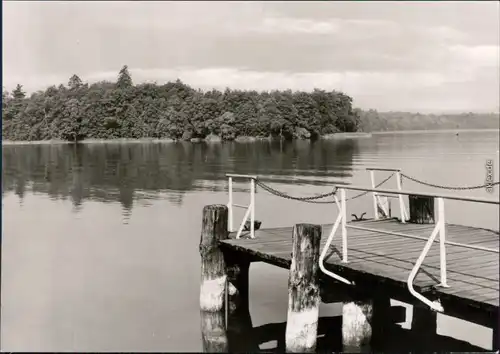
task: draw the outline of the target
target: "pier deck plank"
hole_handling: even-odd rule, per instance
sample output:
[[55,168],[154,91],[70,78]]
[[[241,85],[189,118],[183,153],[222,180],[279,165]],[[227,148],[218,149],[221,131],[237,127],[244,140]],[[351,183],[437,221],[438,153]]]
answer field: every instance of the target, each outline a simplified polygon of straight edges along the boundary
[[[449,288],[440,287],[439,246],[437,241],[431,248],[414,282],[416,291],[426,294],[433,294],[440,298],[446,298],[488,311],[498,311],[499,299],[499,253],[470,249],[447,244],[447,272]],[[405,288],[408,276],[423,248],[426,241],[369,231],[348,228],[348,264],[341,263],[341,232],[338,230],[326,261],[326,267],[346,277],[351,276],[356,277],[357,283],[364,281],[387,283]],[[245,232],[240,239],[235,239],[233,232],[228,240],[222,241],[222,247],[250,255],[255,261],[262,261],[288,269],[291,261],[292,227],[256,230],[256,239],[244,238]],[[495,231],[459,225],[446,225],[446,240],[450,241],[495,249],[499,249],[499,234]],[[371,220],[354,222],[348,224],[373,229],[397,232],[428,238],[434,228],[434,224],[420,224],[402,223],[395,219]],[[323,225],[321,249],[323,249],[333,225]]]

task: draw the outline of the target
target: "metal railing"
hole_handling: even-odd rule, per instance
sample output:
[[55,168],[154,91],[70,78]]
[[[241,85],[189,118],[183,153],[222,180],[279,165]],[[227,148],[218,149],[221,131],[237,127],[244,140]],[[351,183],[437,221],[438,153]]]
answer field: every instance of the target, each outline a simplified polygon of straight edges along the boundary
[[[236,207],[246,209],[243,219],[238,229],[236,234],[236,238],[239,239],[246,223],[250,216],[250,237],[255,239],[255,181],[258,177],[254,175],[226,174],[228,181],[228,232],[234,232],[233,227],[233,207]],[[237,204],[233,202],[233,179],[245,179],[249,180],[250,186],[250,200],[248,205]]]
[[[436,311],[443,312],[444,310],[439,301],[432,301],[415,291],[413,284],[415,278],[425,258],[436,238],[439,234],[440,256],[440,286],[444,287],[448,287],[447,281],[446,260],[446,245],[452,245],[465,248],[481,250],[488,252],[499,253],[499,249],[494,249],[455,242],[446,241],[445,215],[444,200],[446,199],[489,204],[500,204],[498,200],[487,199],[483,198],[462,197],[455,195],[417,192],[399,189],[395,190],[387,189],[379,189],[350,185],[352,186],[337,186],[341,198],[340,204],[336,197],[336,203],[339,210],[339,214],[334,224],[330,234],[319,259],[320,269],[326,274],[334,278],[347,284],[353,284],[352,282],[326,269],[324,265],[324,260],[331,245],[336,232],[340,224],[342,231],[342,263],[348,263],[347,228],[355,229],[386,234],[427,241],[421,253],[411,271],[407,280],[407,285],[410,293],[415,297]],[[414,195],[418,196],[431,197],[437,200],[437,208],[438,218],[434,228],[431,234],[428,238],[402,233],[370,228],[353,225],[348,225],[346,219],[346,190],[352,190],[377,193],[378,195],[382,193],[386,195]]]
[[[233,207],[246,209],[243,219],[236,233],[236,238],[239,239],[247,221],[250,217],[250,237],[255,239],[255,193],[258,177],[255,175],[233,174],[227,174],[225,175],[228,179],[228,231],[234,232],[234,211]],[[234,203],[233,196],[233,181],[236,179],[245,179],[249,180],[250,186],[250,201],[248,205],[245,205]],[[370,172],[373,189],[376,188],[375,181],[374,171],[382,171],[395,172],[398,178],[397,185],[398,189],[401,189],[401,169],[397,168],[380,168],[374,167],[365,169]],[[375,219],[379,219],[377,208],[379,207],[383,209],[386,216],[389,214],[385,209],[381,197],[387,196],[374,192],[373,195]],[[331,202],[317,201],[315,199],[323,198],[322,196],[308,197],[294,197],[279,193],[279,196],[286,198],[306,202],[327,203]],[[399,196],[400,202],[401,217],[404,223],[404,218],[408,219],[408,214],[405,208],[402,196]],[[392,177],[392,175],[379,184],[383,184]],[[269,186],[264,186],[267,191],[272,192]],[[336,192],[326,193],[329,194],[334,194]]]
[[319,266],[322,271],[335,279],[345,283],[349,285],[353,285],[353,283],[345,278],[326,269],[324,265],[324,260],[335,235],[335,233],[340,224],[342,224],[342,260],[345,264],[347,261],[347,234],[346,230],[347,226],[346,217],[346,194],[345,189],[340,189],[341,202],[339,204],[338,198],[334,195],[335,203],[338,209],[339,214],[334,224],[331,232],[329,236],[326,244],[323,250],[320,255],[319,262]]
[[[399,198],[399,203],[400,209],[401,221],[403,224],[407,220],[409,220],[409,215],[404,203],[403,196],[400,194],[396,196],[392,195],[383,194],[376,192],[372,192],[372,196],[374,213],[374,217],[377,221],[379,219],[379,215],[378,211],[379,207],[385,215],[385,217],[390,217],[390,210],[385,209],[387,204],[390,209],[390,201],[387,201],[388,204],[384,203],[388,198]],[[393,172],[396,176],[396,186],[398,190],[402,190],[402,177],[400,168],[383,168],[374,167],[370,168],[365,169],[370,172],[371,186],[374,189],[376,189],[375,175],[375,171],[388,172]]]

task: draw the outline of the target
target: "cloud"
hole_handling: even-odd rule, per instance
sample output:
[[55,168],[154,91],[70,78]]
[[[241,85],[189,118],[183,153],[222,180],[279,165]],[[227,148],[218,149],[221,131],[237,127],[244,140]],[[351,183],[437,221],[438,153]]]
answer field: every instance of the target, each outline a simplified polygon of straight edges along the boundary
[[[156,82],[160,84],[179,78],[190,86],[207,90],[214,88],[222,90],[226,87],[269,91],[275,89],[310,90],[317,88],[328,90],[341,90],[353,97],[355,106],[366,109],[371,108],[382,110],[398,110],[437,111],[444,109],[460,109],[468,111],[489,111],[496,110],[498,106],[499,84],[497,77],[487,78],[487,72],[481,72],[481,75],[466,77],[453,72],[445,74],[438,72],[349,72],[336,72],[332,71],[316,72],[263,72],[233,68],[214,67],[201,69],[197,68],[183,67],[168,69],[144,69],[131,67],[130,69],[134,82]],[[102,71],[82,77],[83,81],[92,82],[104,80],[116,81],[116,71]],[[52,77],[34,78],[26,82],[26,89],[30,86],[40,88],[48,81],[56,83],[66,82],[68,78]],[[486,83],[490,89],[485,95],[481,89]]]
[[[331,71],[315,72],[268,72],[247,70],[235,68],[223,68],[219,67],[201,68],[180,67],[172,69],[151,69],[129,68],[135,82],[153,82],[162,83],[180,78],[190,85],[204,89],[218,88],[222,90],[226,87],[247,89],[264,90],[285,89],[289,88],[293,90],[311,90],[315,88],[321,88],[329,90],[338,89],[342,87],[348,88],[358,91],[363,87],[367,90],[388,89],[403,89],[416,86],[421,87],[434,87],[446,83],[447,78],[438,73],[398,73],[376,72],[335,72]],[[68,78],[52,75],[26,81],[25,88],[45,87],[44,82],[66,83]],[[114,71],[102,71],[80,77],[85,81],[94,82],[106,80],[115,81],[118,73]]]
[[254,31],[261,32],[274,32],[297,33],[320,34],[327,34],[336,33],[339,31],[340,27],[339,21],[315,21],[302,19],[280,18],[266,18],[257,26],[253,28]]
[[399,25],[395,22],[386,20],[366,19],[351,19],[333,18],[326,20],[303,19],[290,17],[264,17],[260,22],[254,23],[252,27],[248,28],[248,32],[260,32],[267,33],[269,32],[291,34],[297,33],[327,35],[328,34],[344,34],[343,32],[355,31],[360,34],[371,34],[375,31],[379,33],[386,33],[398,29]]
[[427,32],[430,37],[437,38],[441,40],[455,42],[462,42],[467,39],[466,33],[457,29],[446,26],[440,25],[438,26],[432,27],[414,26],[414,28],[423,32]]
[[446,3],[429,4],[348,2],[293,2],[289,3],[225,2],[32,2],[5,2],[4,7],[4,82],[7,87],[20,83],[30,90],[65,82],[74,73],[91,82],[104,79],[115,80],[118,71],[124,63],[130,66],[135,82],[172,80],[179,77],[194,87],[275,89],[279,88],[308,89],[315,87],[345,90],[360,106],[377,108],[433,106],[459,104],[480,108],[498,106],[499,56],[499,34],[498,5]]
[[459,62],[468,65],[492,68],[498,68],[500,65],[500,45],[486,45],[472,46],[456,45],[449,48],[451,55]]

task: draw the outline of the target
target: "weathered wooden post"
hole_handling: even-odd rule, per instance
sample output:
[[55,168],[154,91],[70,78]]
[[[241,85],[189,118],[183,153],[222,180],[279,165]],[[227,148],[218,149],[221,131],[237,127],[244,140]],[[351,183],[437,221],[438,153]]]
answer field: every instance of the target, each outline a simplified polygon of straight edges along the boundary
[[200,307],[202,339],[204,352],[228,352],[228,342],[226,332],[224,305],[225,291],[227,276],[224,256],[218,245],[219,241],[228,238],[228,208],[224,205],[209,205],[204,207],[203,212],[201,238],[199,248],[201,259]]
[[409,199],[410,223],[423,224],[430,224],[435,223],[434,210],[434,198],[432,197],[423,196],[409,195],[408,197]]
[[220,249],[218,244],[220,240],[227,239],[228,235],[227,224],[228,226],[228,208],[224,205],[209,205],[204,207],[203,213],[201,239],[199,247],[201,259],[200,310],[215,312],[213,311],[223,310],[225,285],[227,277],[226,266],[223,253]]
[[372,333],[373,303],[369,298],[364,300],[357,300],[346,303],[343,304],[342,313],[342,334],[343,352],[361,352],[368,348],[371,342]]
[[382,351],[386,340],[390,337],[396,323],[405,322],[406,309],[402,306],[391,306],[390,299],[387,294],[372,288],[370,292],[359,293],[355,295],[351,302],[345,303],[343,307],[342,332],[343,352],[367,352]]
[[203,352],[208,353],[225,353],[229,352],[228,347],[228,342],[225,327],[224,311],[209,312],[211,311],[200,311]]
[[293,231],[292,250],[292,259],[290,268],[288,289],[289,295],[288,316],[285,336],[286,348],[287,352],[314,352],[316,348],[320,298],[319,279],[319,259],[321,232],[321,226],[309,224],[296,224]]

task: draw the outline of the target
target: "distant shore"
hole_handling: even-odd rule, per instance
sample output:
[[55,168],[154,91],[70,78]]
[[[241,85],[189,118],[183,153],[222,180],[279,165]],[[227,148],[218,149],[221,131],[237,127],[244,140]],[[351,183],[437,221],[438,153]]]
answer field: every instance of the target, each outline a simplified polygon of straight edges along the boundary
[[466,133],[475,132],[494,132],[494,131],[498,132],[498,128],[491,128],[469,129],[461,129],[440,129],[418,130],[409,130],[387,131],[380,131],[372,132],[373,135],[396,134],[409,134],[432,133],[440,134],[448,133],[458,133],[462,132]]
[[[369,138],[373,135],[400,134],[438,133],[480,132],[495,131],[499,131],[496,129],[434,129],[432,130],[413,130],[391,131],[363,132],[343,133],[345,132],[325,135],[320,138],[322,140],[346,139],[365,138]],[[79,144],[100,144],[123,143],[164,143],[183,142],[200,143],[204,142],[211,143],[218,143],[223,141],[219,137],[211,135],[204,139],[200,138],[194,138],[186,141],[167,138],[157,139],[159,138],[142,138],[138,139],[128,138],[106,139],[88,139],[79,141]],[[8,146],[13,145],[46,145],[69,144],[74,144],[70,141],[53,139],[51,140],[27,141],[22,141],[2,140],[2,145]],[[239,136],[233,141],[239,143],[243,143],[261,141],[272,141],[273,139],[266,137]],[[298,140],[306,141],[310,139],[295,139]]]

